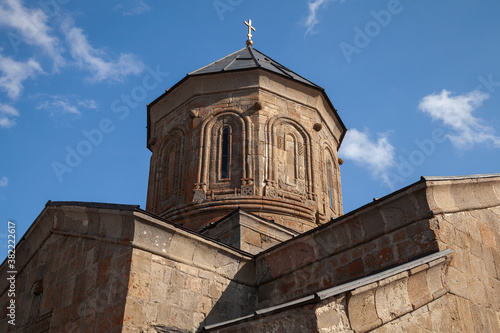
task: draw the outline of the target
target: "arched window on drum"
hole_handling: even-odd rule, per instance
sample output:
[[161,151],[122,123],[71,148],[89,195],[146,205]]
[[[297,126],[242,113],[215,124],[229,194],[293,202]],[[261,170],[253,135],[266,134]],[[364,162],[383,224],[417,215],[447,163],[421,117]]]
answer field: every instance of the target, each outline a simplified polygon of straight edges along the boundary
[[221,180],[231,179],[231,171],[230,173],[231,167],[231,128],[227,125],[222,128],[220,138],[220,150],[219,148],[220,155],[219,162],[220,160],[219,171],[219,175]]
[[333,168],[332,163],[330,159],[328,159],[327,164],[327,182],[329,199],[331,208],[334,208],[335,201],[334,196],[334,187]]

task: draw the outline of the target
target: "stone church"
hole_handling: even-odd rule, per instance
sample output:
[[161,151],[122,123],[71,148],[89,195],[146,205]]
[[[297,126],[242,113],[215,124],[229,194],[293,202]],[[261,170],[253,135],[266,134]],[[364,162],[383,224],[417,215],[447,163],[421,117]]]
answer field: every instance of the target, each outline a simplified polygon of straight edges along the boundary
[[[147,106],[147,147],[152,151],[146,209],[131,205],[78,202],[48,202],[16,247],[16,326],[9,325],[9,280],[0,279],[1,332],[378,332],[500,332],[500,174],[453,177],[428,177],[344,215],[342,207],[339,148],[347,129],[323,89],[252,47],[250,21],[248,46],[189,74]],[[9,276],[6,261],[0,267],[0,276]]]

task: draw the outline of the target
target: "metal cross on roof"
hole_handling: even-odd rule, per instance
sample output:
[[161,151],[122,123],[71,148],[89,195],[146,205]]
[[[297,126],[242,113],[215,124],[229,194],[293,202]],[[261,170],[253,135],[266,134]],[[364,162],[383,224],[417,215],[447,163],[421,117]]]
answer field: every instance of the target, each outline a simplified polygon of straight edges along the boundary
[[252,22],[249,18],[248,22],[244,21],[245,25],[249,26],[248,27],[248,33],[247,35],[248,39],[246,43],[248,47],[253,45],[252,36],[252,30],[255,31],[257,30],[253,27],[252,26]]

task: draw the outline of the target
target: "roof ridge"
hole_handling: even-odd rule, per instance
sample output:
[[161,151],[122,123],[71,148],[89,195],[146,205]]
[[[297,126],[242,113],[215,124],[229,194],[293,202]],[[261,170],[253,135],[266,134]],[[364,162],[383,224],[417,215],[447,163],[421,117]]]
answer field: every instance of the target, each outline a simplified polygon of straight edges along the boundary
[[253,49],[252,46],[247,46],[248,51],[257,67],[262,67],[258,61],[253,53]]
[[[254,49],[254,50],[270,60],[272,65],[273,64],[274,63],[279,65],[280,66],[281,66],[288,71],[299,77],[303,80],[306,81],[310,84],[318,88],[323,89],[322,87],[316,84],[297,73],[286,66],[283,65],[277,61],[265,54],[256,49]],[[278,66],[273,65],[275,67],[281,71],[283,71],[282,69],[277,67]]]
[[217,63],[218,62],[235,54],[239,52],[240,52],[246,48],[247,47],[245,47],[221,58],[214,61],[210,63],[209,64],[195,70],[188,73],[187,75],[191,75],[194,73],[202,70]]

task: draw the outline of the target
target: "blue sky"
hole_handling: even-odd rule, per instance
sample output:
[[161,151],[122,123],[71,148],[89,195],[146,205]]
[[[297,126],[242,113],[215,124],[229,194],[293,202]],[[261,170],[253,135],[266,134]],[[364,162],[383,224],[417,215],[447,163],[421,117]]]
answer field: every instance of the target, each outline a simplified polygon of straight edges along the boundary
[[344,212],[349,211],[418,180],[420,176],[460,175],[499,172],[500,132],[500,42],[500,1],[325,0],[283,1],[236,0],[160,1],[137,0],[96,2],[69,0],[44,0],[38,1],[0,0],[0,246],[6,247],[7,220],[17,221],[18,239],[25,232],[49,200],[108,202],[145,205],[150,153],[146,147],[146,105],[190,72],[245,46],[246,28],[242,21],[251,19],[256,30],[253,34],[255,48],[324,88],[349,130],[339,154],[346,162],[341,166]]

